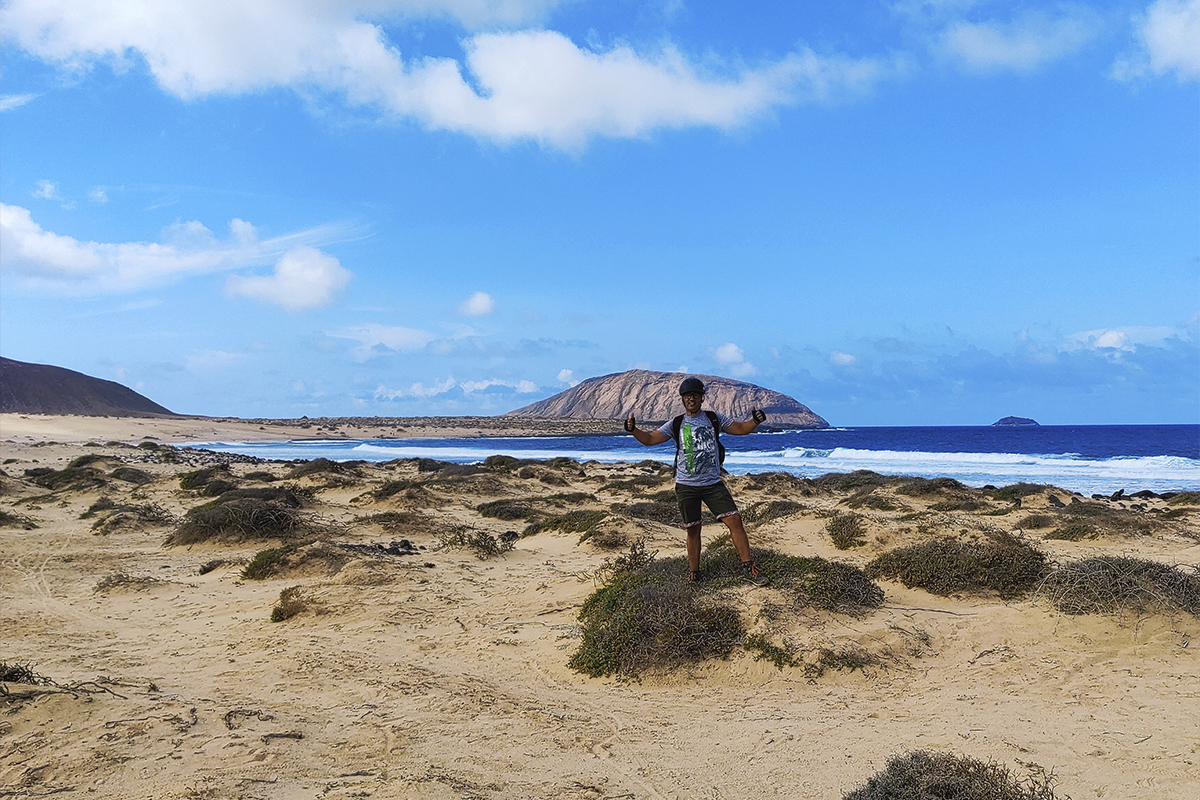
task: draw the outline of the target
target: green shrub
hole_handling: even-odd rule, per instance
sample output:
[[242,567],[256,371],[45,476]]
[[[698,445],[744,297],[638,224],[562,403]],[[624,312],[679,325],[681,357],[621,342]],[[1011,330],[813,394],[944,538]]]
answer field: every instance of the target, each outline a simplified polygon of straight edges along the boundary
[[812,481],[815,487],[825,491],[846,492],[880,487],[888,484],[889,478],[869,470],[857,470],[850,473],[828,473]]
[[1038,591],[1048,598],[1057,609],[1069,614],[1111,614],[1122,610],[1184,612],[1200,617],[1200,571],[1195,567],[1170,566],[1146,560],[1128,557],[1102,556],[1069,563],[1050,573],[1041,583]]
[[857,491],[842,501],[844,505],[854,509],[865,507],[876,510],[885,511],[894,511],[901,507],[886,495],[876,494],[873,487]]
[[742,521],[753,523],[762,523],[790,516],[804,511],[806,506],[798,502],[790,500],[773,500],[753,504],[741,512]]
[[837,548],[843,550],[859,546],[865,543],[865,530],[860,516],[852,512],[847,513],[835,512],[826,524],[826,530]]
[[943,477],[932,479],[918,477],[906,478],[895,490],[898,494],[921,497],[938,494],[971,492],[971,490],[960,482],[954,479]]
[[1030,514],[1017,523],[1017,527],[1022,529],[1037,530],[1052,527],[1055,523],[1055,517],[1045,514]]
[[120,467],[113,471],[109,477],[118,480],[139,485],[143,485],[151,482],[154,480],[153,476],[142,470],[131,467]]
[[550,530],[559,530],[566,533],[589,533],[608,516],[607,512],[596,510],[575,510],[531,524],[524,529],[522,536],[528,536]]
[[783,647],[769,643],[764,637],[750,635],[745,637],[743,645],[746,650],[755,654],[755,660],[770,660],[780,671],[785,667],[796,666],[798,662],[791,651]]
[[987,504],[971,498],[958,499],[943,501],[933,504],[929,507],[931,511],[942,512],[973,512],[988,508]]
[[[847,614],[860,614],[883,605],[885,591],[862,570],[851,565],[814,558],[788,556],[764,550],[757,559],[761,570],[770,580],[772,585],[786,592],[795,605],[822,609]],[[736,568],[739,578],[741,567],[739,559]],[[730,546],[729,553],[737,560],[736,554]]]
[[346,467],[341,463],[320,457],[302,463],[292,468],[284,477],[291,479],[295,479],[319,473],[331,473],[340,474],[347,471]]
[[596,590],[584,603],[579,615],[583,627],[581,644],[569,661],[570,668],[593,677],[612,675],[634,677],[647,672],[669,671],[683,665],[729,656],[743,636],[742,624],[735,609],[706,596],[676,576],[673,581],[664,581],[642,571],[615,574],[612,582]]
[[946,596],[958,592],[995,591],[1004,599],[1019,597],[1032,589],[1048,570],[1046,555],[1009,534],[997,534],[987,543],[962,542],[949,538],[942,538],[890,551],[879,556],[867,565],[866,572],[873,577],[897,579],[906,586],[920,588],[937,595]]
[[1044,539],[1051,540],[1079,541],[1096,536],[1096,529],[1092,524],[1081,521],[1069,521],[1064,524],[1059,525],[1045,535]]
[[281,591],[279,600],[273,610],[270,618],[272,623],[282,622],[292,618],[306,611],[314,609],[314,603],[306,594],[304,589],[299,586],[292,586]]
[[947,753],[913,751],[907,754],[890,758],[885,768],[870,778],[865,785],[845,794],[842,800],[1055,800],[1050,777],[1041,771],[1023,780],[1018,780],[1002,765]]
[[876,662],[866,651],[857,650],[835,651],[828,648],[822,648],[818,650],[816,661],[810,663],[806,663],[804,669],[805,677],[811,681],[821,678],[827,670],[847,670],[851,672],[858,670],[864,670],[868,666]]
[[276,575],[286,563],[287,557],[296,552],[304,543],[297,542],[285,545],[281,547],[259,551],[243,569],[241,573],[242,578],[248,580],[262,580]]
[[[639,519],[648,520],[675,527],[681,526],[683,521],[680,512],[678,502],[673,499],[669,501],[660,500],[641,502],[614,506],[614,511]],[[706,518],[702,515],[702,521],[715,522],[710,515]]]
[[1200,505],[1200,492],[1194,491],[1179,492],[1174,494],[1166,500],[1167,504],[1172,506],[1191,505],[1195,506]]

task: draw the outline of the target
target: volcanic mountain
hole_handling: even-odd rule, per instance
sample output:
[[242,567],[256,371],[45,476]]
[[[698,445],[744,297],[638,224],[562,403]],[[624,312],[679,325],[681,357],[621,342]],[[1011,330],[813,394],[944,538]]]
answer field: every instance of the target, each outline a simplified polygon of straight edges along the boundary
[[96,378],[61,367],[27,363],[0,357],[0,412],[92,416],[129,416],[174,415],[170,411],[129,388],[115,382]]
[[547,399],[510,412],[504,416],[555,417],[583,419],[624,419],[632,412],[638,420],[665,421],[683,412],[678,392],[680,383],[687,377],[699,377],[706,386],[705,408],[723,413],[737,420],[747,418],[753,408],[762,408],[768,414],[768,423],[791,427],[820,428],[830,427],[826,421],[792,397],[752,384],[717,376],[641,370],[629,371],[592,378]]

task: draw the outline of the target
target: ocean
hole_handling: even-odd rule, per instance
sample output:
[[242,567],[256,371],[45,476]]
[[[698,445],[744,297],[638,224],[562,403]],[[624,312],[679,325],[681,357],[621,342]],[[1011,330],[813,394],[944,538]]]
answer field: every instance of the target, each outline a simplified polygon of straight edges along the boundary
[[[727,451],[725,469],[733,474],[781,471],[809,478],[829,473],[869,470],[889,475],[953,478],[969,486],[1003,486],[1021,482],[1047,484],[1086,495],[1147,490],[1158,492],[1200,490],[1200,425],[1116,425],[1106,426],[968,427],[863,427],[814,430],[760,431],[745,437],[722,435]],[[424,457],[459,463],[477,462],[495,453],[536,460],[566,456],[580,461],[633,462],[649,459],[670,462],[675,454],[672,443],[646,448],[627,435],[565,437],[512,437],[453,439],[357,440],[298,440],[282,442],[195,442],[192,446],[277,460],[324,458],[381,462],[399,458]]]

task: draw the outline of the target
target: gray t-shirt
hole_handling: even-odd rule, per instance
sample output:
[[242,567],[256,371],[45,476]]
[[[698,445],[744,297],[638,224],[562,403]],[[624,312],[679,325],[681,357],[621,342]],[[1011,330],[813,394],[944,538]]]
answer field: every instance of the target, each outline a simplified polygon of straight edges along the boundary
[[[721,469],[715,432],[706,412],[702,410],[697,416],[684,415],[681,423],[678,452],[676,459],[676,483],[691,486],[707,486],[721,481]],[[715,412],[721,432],[726,432],[732,420],[719,412]],[[669,440],[673,440],[672,422],[670,419],[659,429]]]

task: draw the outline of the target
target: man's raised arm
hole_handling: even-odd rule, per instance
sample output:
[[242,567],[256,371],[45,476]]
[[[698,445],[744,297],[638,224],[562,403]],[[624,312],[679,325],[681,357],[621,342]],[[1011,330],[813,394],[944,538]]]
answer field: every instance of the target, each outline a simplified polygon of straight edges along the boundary
[[730,423],[726,430],[733,435],[746,435],[755,431],[760,424],[766,420],[766,414],[760,409],[754,409],[750,419],[744,421],[734,422]]
[[642,444],[648,446],[656,445],[668,441],[669,438],[659,430],[644,430],[637,428],[634,415],[631,413],[629,417],[625,421],[624,426],[626,431],[631,434]]

